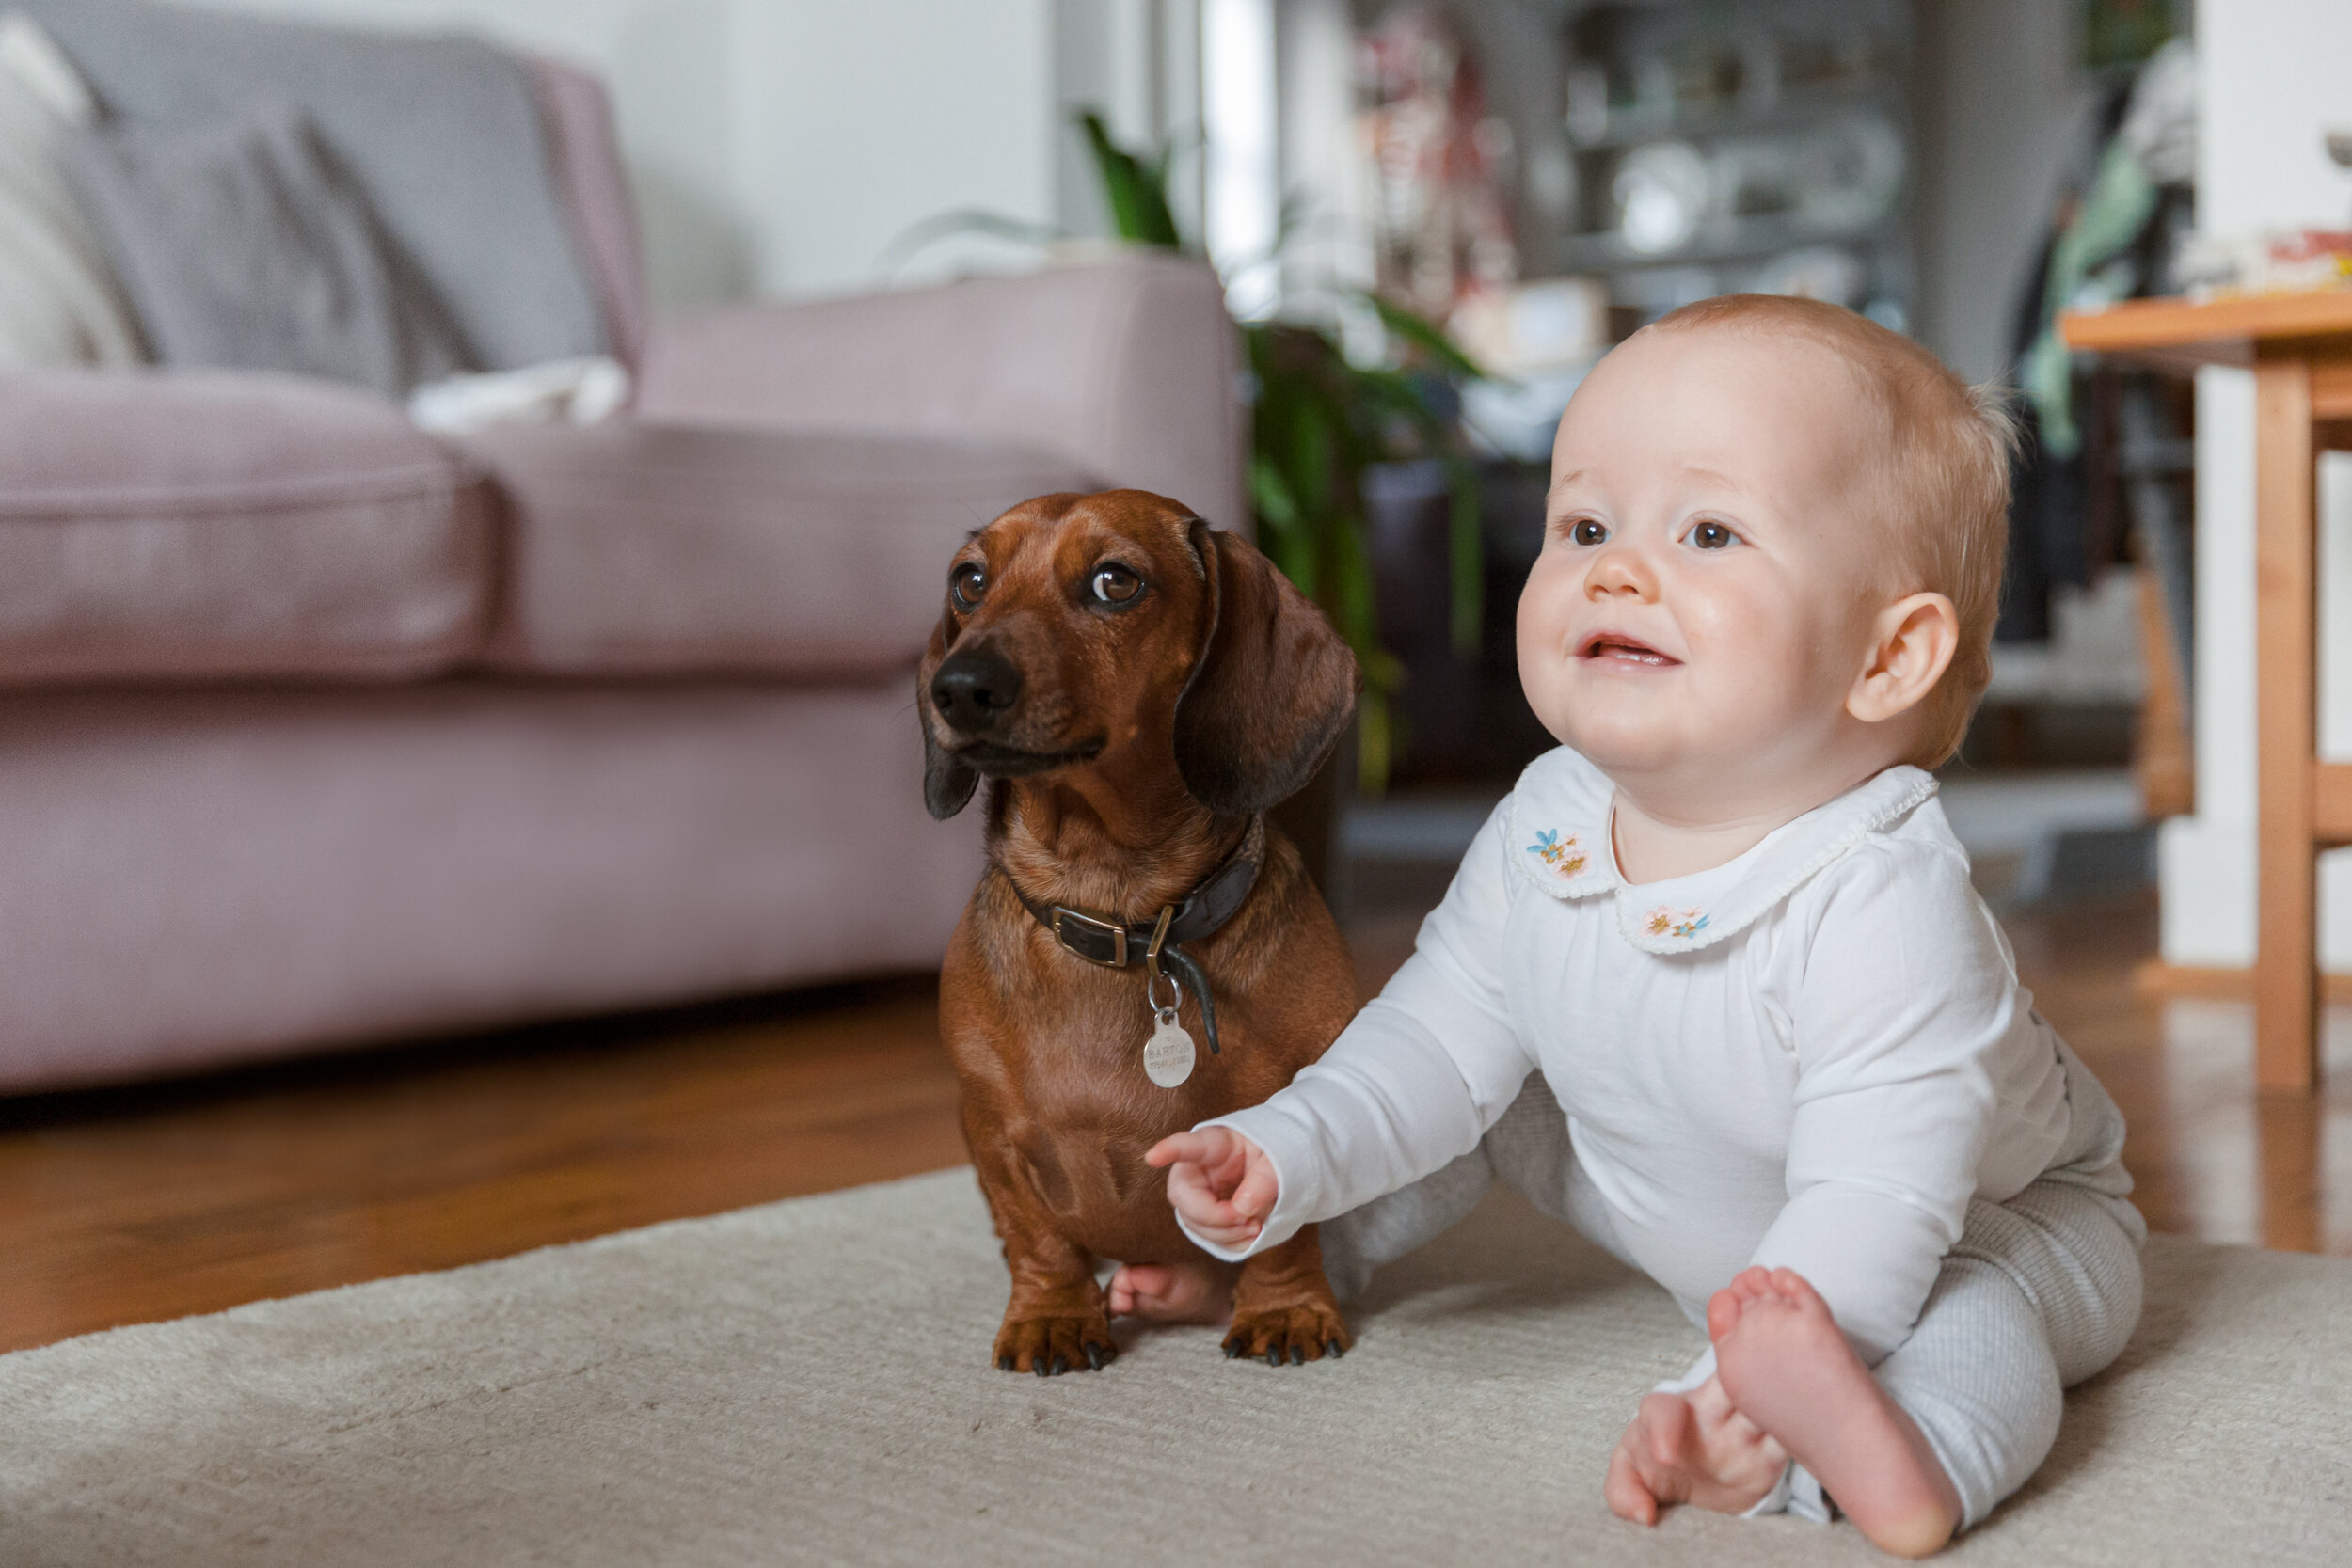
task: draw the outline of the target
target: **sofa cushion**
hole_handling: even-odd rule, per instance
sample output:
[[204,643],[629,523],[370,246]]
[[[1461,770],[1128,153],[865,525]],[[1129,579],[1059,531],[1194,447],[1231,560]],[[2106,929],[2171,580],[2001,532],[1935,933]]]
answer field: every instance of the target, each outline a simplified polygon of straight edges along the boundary
[[68,166],[135,309],[153,359],[164,364],[277,370],[342,381],[400,397],[418,385],[472,368],[444,308],[428,284],[392,252],[364,196],[322,150],[307,114],[289,105],[265,103],[219,120],[168,128],[119,120],[81,133],[72,143]]
[[1070,462],[1015,449],[939,439],[716,429],[612,421],[596,427],[501,427],[462,439],[496,474],[507,499],[509,603],[489,657],[507,668],[570,673],[727,670],[819,676],[875,673],[912,665],[941,612],[947,562],[965,534],[1034,494],[1102,487]]
[[322,382],[248,372],[103,372],[59,370],[0,377],[0,683],[214,677],[395,678],[438,671],[478,650],[490,597],[494,497],[463,458],[414,430],[392,405],[370,395]]
[[149,0],[5,0],[0,8],[27,10],[44,24],[110,111],[123,119],[179,127],[219,119],[262,103],[294,104],[308,112],[327,151],[367,198],[399,252],[416,266],[447,306],[471,356],[484,369],[505,370],[608,351],[605,328],[550,165],[548,133],[529,69],[485,40],[451,33],[381,32],[231,13],[228,8]]

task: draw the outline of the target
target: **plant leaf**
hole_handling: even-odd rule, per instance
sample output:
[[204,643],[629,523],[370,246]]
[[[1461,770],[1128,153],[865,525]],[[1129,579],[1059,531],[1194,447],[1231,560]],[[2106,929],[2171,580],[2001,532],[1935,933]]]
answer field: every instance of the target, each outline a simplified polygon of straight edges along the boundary
[[1260,523],[1260,543],[1283,574],[1311,599],[1316,596],[1317,582],[1313,533],[1302,517],[1289,484],[1278,467],[1261,454],[1251,459],[1248,477],[1252,501]]
[[958,209],[922,219],[900,230],[883,248],[875,261],[876,277],[893,278],[908,261],[930,245],[958,233],[976,233],[1041,247],[1068,236],[1053,225],[1030,222],[984,209]]
[[1370,293],[1359,295],[1373,306],[1386,330],[1421,351],[1442,372],[1454,378],[1470,380],[1487,379],[1486,372],[1449,340],[1439,326],[1420,314]]
[[1484,548],[1479,475],[1475,466],[1456,452],[1446,458],[1452,490],[1450,511],[1451,623],[1453,649],[1459,657],[1473,657],[1479,650],[1482,630],[1484,588]]
[[1117,233],[1128,241],[1176,249],[1181,248],[1181,242],[1166,193],[1167,161],[1165,154],[1149,165],[1117,145],[1111,138],[1099,113],[1089,108],[1075,117],[1087,138]]

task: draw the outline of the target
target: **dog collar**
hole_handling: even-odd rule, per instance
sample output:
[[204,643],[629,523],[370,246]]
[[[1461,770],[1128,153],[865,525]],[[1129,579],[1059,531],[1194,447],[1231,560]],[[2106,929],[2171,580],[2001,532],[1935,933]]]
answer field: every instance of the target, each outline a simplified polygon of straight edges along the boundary
[[1040,903],[1028,897],[1001,866],[997,867],[1029,914],[1049,931],[1062,947],[1083,959],[1106,968],[1124,969],[1143,962],[1157,937],[1159,958],[1200,1001],[1205,1036],[1212,1054],[1220,1053],[1214,1006],[1204,972],[1180,943],[1208,938],[1228,924],[1252,893],[1266,853],[1263,817],[1253,817],[1242,840],[1221,863],[1180,901],[1164,908],[1150,920],[1127,924],[1067,906]]

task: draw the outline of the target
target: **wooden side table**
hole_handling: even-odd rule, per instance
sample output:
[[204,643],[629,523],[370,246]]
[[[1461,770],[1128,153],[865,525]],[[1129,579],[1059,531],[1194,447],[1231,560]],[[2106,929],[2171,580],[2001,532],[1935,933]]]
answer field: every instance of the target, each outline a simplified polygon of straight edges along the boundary
[[2264,1091],[2311,1094],[2318,1079],[2318,977],[2316,945],[2316,858],[2320,849],[2352,844],[2352,765],[2321,763],[2316,750],[2316,459],[2323,449],[2352,450],[2352,290],[2196,303],[2176,299],[2135,300],[2098,313],[2067,313],[2058,325],[2070,347],[2117,355],[2151,368],[2187,372],[2207,364],[2251,368],[2257,394],[2256,614],[2258,828],[2258,918],[2255,989],[2258,1086]]

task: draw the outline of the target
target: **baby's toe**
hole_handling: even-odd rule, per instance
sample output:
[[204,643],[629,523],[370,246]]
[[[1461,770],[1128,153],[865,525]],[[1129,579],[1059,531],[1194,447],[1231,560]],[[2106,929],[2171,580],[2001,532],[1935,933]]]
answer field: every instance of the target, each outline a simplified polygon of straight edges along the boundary
[[1771,1291],[1786,1304],[1804,1311],[1827,1312],[1827,1307],[1821,1297],[1801,1275],[1788,1268],[1779,1268],[1771,1272]]

